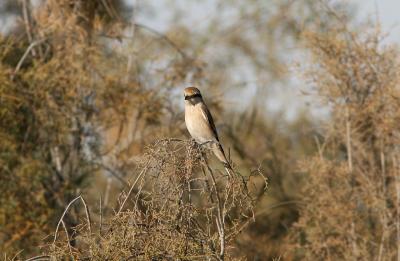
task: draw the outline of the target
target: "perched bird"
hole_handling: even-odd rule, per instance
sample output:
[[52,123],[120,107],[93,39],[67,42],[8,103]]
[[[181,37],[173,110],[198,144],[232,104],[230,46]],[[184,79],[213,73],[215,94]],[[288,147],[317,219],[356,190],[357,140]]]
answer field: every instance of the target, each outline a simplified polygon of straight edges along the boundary
[[232,169],[226,157],[223,149],[221,144],[220,144],[217,132],[212,116],[203,100],[200,92],[198,88],[193,87],[189,87],[184,89],[185,105],[185,122],[188,130],[190,134],[195,141],[201,145],[205,145],[212,150],[216,157],[224,164],[225,168]]

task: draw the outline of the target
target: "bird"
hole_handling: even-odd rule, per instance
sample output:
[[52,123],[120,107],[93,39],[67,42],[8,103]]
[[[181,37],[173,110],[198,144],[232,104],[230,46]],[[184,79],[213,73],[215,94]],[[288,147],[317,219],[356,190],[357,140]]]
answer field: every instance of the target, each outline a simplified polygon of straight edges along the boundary
[[191,136],[198,144],[207,146],[223,164],[229,175],[231,173],[227,170],[232,170],[231,166],[226,156],[222,146],[219,140],[218,134],[214,122],[213,118],[209,110],[202,97],[201,93],[199,89],[195,87],[188,87],[184,89],[185,109],[185,120],[186,126]]

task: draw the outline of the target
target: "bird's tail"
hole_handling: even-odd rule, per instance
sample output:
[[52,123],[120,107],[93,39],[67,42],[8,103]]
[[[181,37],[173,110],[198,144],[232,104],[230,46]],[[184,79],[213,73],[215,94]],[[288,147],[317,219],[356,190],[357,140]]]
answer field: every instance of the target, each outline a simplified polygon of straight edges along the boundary
[[225,169],[229,176],[233,176],[232,175],[234,172],[228,160],[227,159],[223,149],[220,143],[214,143],[212,148],[213,152],[218,159],[222,162],[225,168]]
[[232,169],[231,165],[227,159],[223,149],[220,143],[215,143],[212,145],[212,149],[217,158],[223,163],[225,170],[230,178],[234,177],[235,175],[241,178],[245,189],[246,189],[247,192],[247,184],[244,178],[238,173],[234,172],[233,167]]

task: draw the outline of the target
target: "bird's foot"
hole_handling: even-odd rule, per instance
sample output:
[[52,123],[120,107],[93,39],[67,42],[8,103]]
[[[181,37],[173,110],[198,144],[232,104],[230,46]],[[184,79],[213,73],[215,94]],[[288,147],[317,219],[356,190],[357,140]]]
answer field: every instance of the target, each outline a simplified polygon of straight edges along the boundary
[[224,167],[229,169],[232,170],[232,169],[229,163],[225,162],[223,162]]
[[200,146],[204,146],[214,142],[215,141],[209,140],[211,141],[202,142],[204,143],[199,143]]

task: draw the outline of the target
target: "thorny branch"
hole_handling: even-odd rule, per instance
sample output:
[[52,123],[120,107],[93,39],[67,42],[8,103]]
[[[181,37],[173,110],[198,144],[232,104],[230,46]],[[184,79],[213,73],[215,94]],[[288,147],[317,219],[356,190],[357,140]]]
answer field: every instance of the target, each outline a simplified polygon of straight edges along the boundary
[[[85,253],[95,259],[105,259],[101,255],[102,245],[114,244],[135,246],[122,252],[130,255],[120,255],[127,260],[140,256],[150,259],[158,257],[179,258],[189,259],[193,257],[215,258],[219,260],[224,260],[230,255],[227,249],[232,243],[232,235],[236,234],[253,220],[253,209],[254,203],[244,188],[243,180],[238,176],[231,177],[214,169],[208,162],[202,148],[189,141],[185,141],[178,139],[163,139],[150,146],[139,164],[141,169],[114,215],[105,218],[101,212],[101,225],[107,232],[100,235],[83,230],[78,225],[77,229],[81,240],[90,244],[90,250]],[[53,244],[57,244],[57,234],[65,214],[76,201],[83,198],[79,196],[70,202],[64,212],[57,227]],[[58,256],[71,255],[70,247],[66,247],[64,252],[54,252]],[[135,204],[126,204],[135,192]],[[202,169],[204,176],[197,172]]]

